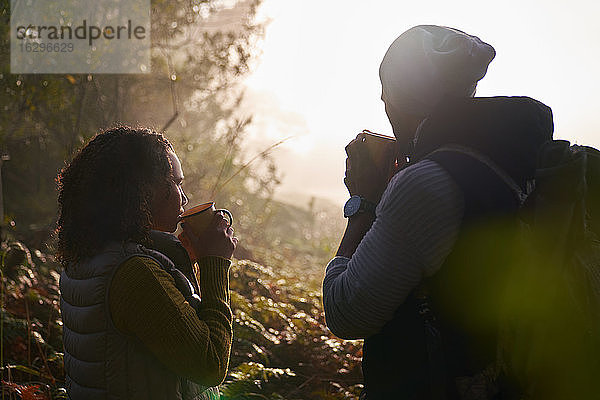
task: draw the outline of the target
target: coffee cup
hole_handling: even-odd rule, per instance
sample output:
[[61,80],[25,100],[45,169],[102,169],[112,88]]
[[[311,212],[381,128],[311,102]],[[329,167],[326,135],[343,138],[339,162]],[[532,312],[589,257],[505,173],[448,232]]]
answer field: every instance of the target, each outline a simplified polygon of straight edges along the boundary
[[197,205],[185,211],[180,217],[183,223],[190,227],[195,234],[198,234],[204,231],[209,225],[214,217],[215,214],[219,212],[223,213],[230,226],[232,225],[233,219],[231,212],[226,209],[216,209],[214,201],[209,202]]
[[393,137],[380,134],[365,130],[358,135],[358,137],[365,147],[370,163],[373,165],[383,174],[390,177],[395,173],[398,165],[398,149],[396,139]]

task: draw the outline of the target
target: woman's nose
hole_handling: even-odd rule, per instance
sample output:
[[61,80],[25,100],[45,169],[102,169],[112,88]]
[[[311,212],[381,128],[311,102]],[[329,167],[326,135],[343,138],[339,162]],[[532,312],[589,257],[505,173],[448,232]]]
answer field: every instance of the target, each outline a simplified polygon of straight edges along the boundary
[[184,191],[183,190],[182,188],[181,190],[182,202],[182,206],[184,206],[188,204],[188,199]]

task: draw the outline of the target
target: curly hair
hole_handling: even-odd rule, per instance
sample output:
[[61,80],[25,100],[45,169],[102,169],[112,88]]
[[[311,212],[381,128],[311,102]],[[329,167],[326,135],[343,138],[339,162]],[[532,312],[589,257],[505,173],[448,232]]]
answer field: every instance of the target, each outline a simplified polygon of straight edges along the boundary
[[124,242],[129,240],[141,243],[147,242],[150,229],[152,225],[151,202],[156,191],[168,184],[168,180],[172,177],[172,166],[168,156],[168,151],[173,151],[173,147],[164,136],[149,129],[138,129],[122,126],[98,134],[78,152],[69,165],[62,169],[57,179],[59,212],[58,223],[58,258],[64,267],[97,253],[110,241]]

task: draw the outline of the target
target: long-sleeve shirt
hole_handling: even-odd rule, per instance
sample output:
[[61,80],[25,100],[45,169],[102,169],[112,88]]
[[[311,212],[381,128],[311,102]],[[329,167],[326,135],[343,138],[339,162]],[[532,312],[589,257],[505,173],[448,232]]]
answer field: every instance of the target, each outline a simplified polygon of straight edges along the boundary
[[153,260],[146,257],[134,257],[121,264],[114,277],[109,290],[110,309],[115,327],[125,333],[137,337],[157,359],[179,376],[187,378],[197,383],[208,386],[215,386],[221,383],[226,376],[232,340],[232,314],[229,304],[229,271],[230,261],[219,257],[203,257],[198,261],[199,267],[197,276],[202,292],[202,302],[198,314],[189,304],[175,285],[174,279]]
[[366,338],[379,332],[387,322],[393,319],[394,312],[423,278],[431,276],[439,269],[450,252],[458,236],[464,209],[464,198],[459,188],[446,171],[434,161],[423,160],[397,173],[389,183],[376,209],[375,221],[358,246],[352,258],[336,257],[329,262],[323,282],[323,300],[327,325],[336,336],[347,339]]

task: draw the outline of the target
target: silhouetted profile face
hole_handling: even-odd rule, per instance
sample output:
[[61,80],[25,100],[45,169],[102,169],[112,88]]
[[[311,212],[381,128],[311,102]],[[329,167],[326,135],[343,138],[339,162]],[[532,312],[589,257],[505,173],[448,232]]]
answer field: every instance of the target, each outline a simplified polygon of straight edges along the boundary
[[172,167],[171,176],[167,185],[160,188],[155,192],[152,204],[152,229],[167,232],[175,232],[179,218],[184,211],[184,206],[189,202],[183,190],[182,185],[184,177],[180,161],[174,152],[168,151],[168,157]]
[[379,70],[379,74],[382,86],[382,99],[396,138],[401,146],[412,140],[421,121],[433,112],[437,104],[447,96],[463,98],[473,96],[477,83],[486,74],[488,65],[495,56],[494,48],[476,37],[454,28],[432,25],[418,25],[404,32],[391,44],[382,60]]
[[385,110],[393,130],[394,135],[401,146],[413,140],[417,129],[424,117],[409,114],[396,109],[388,102],[383,98],[381,99],[384,103]]

